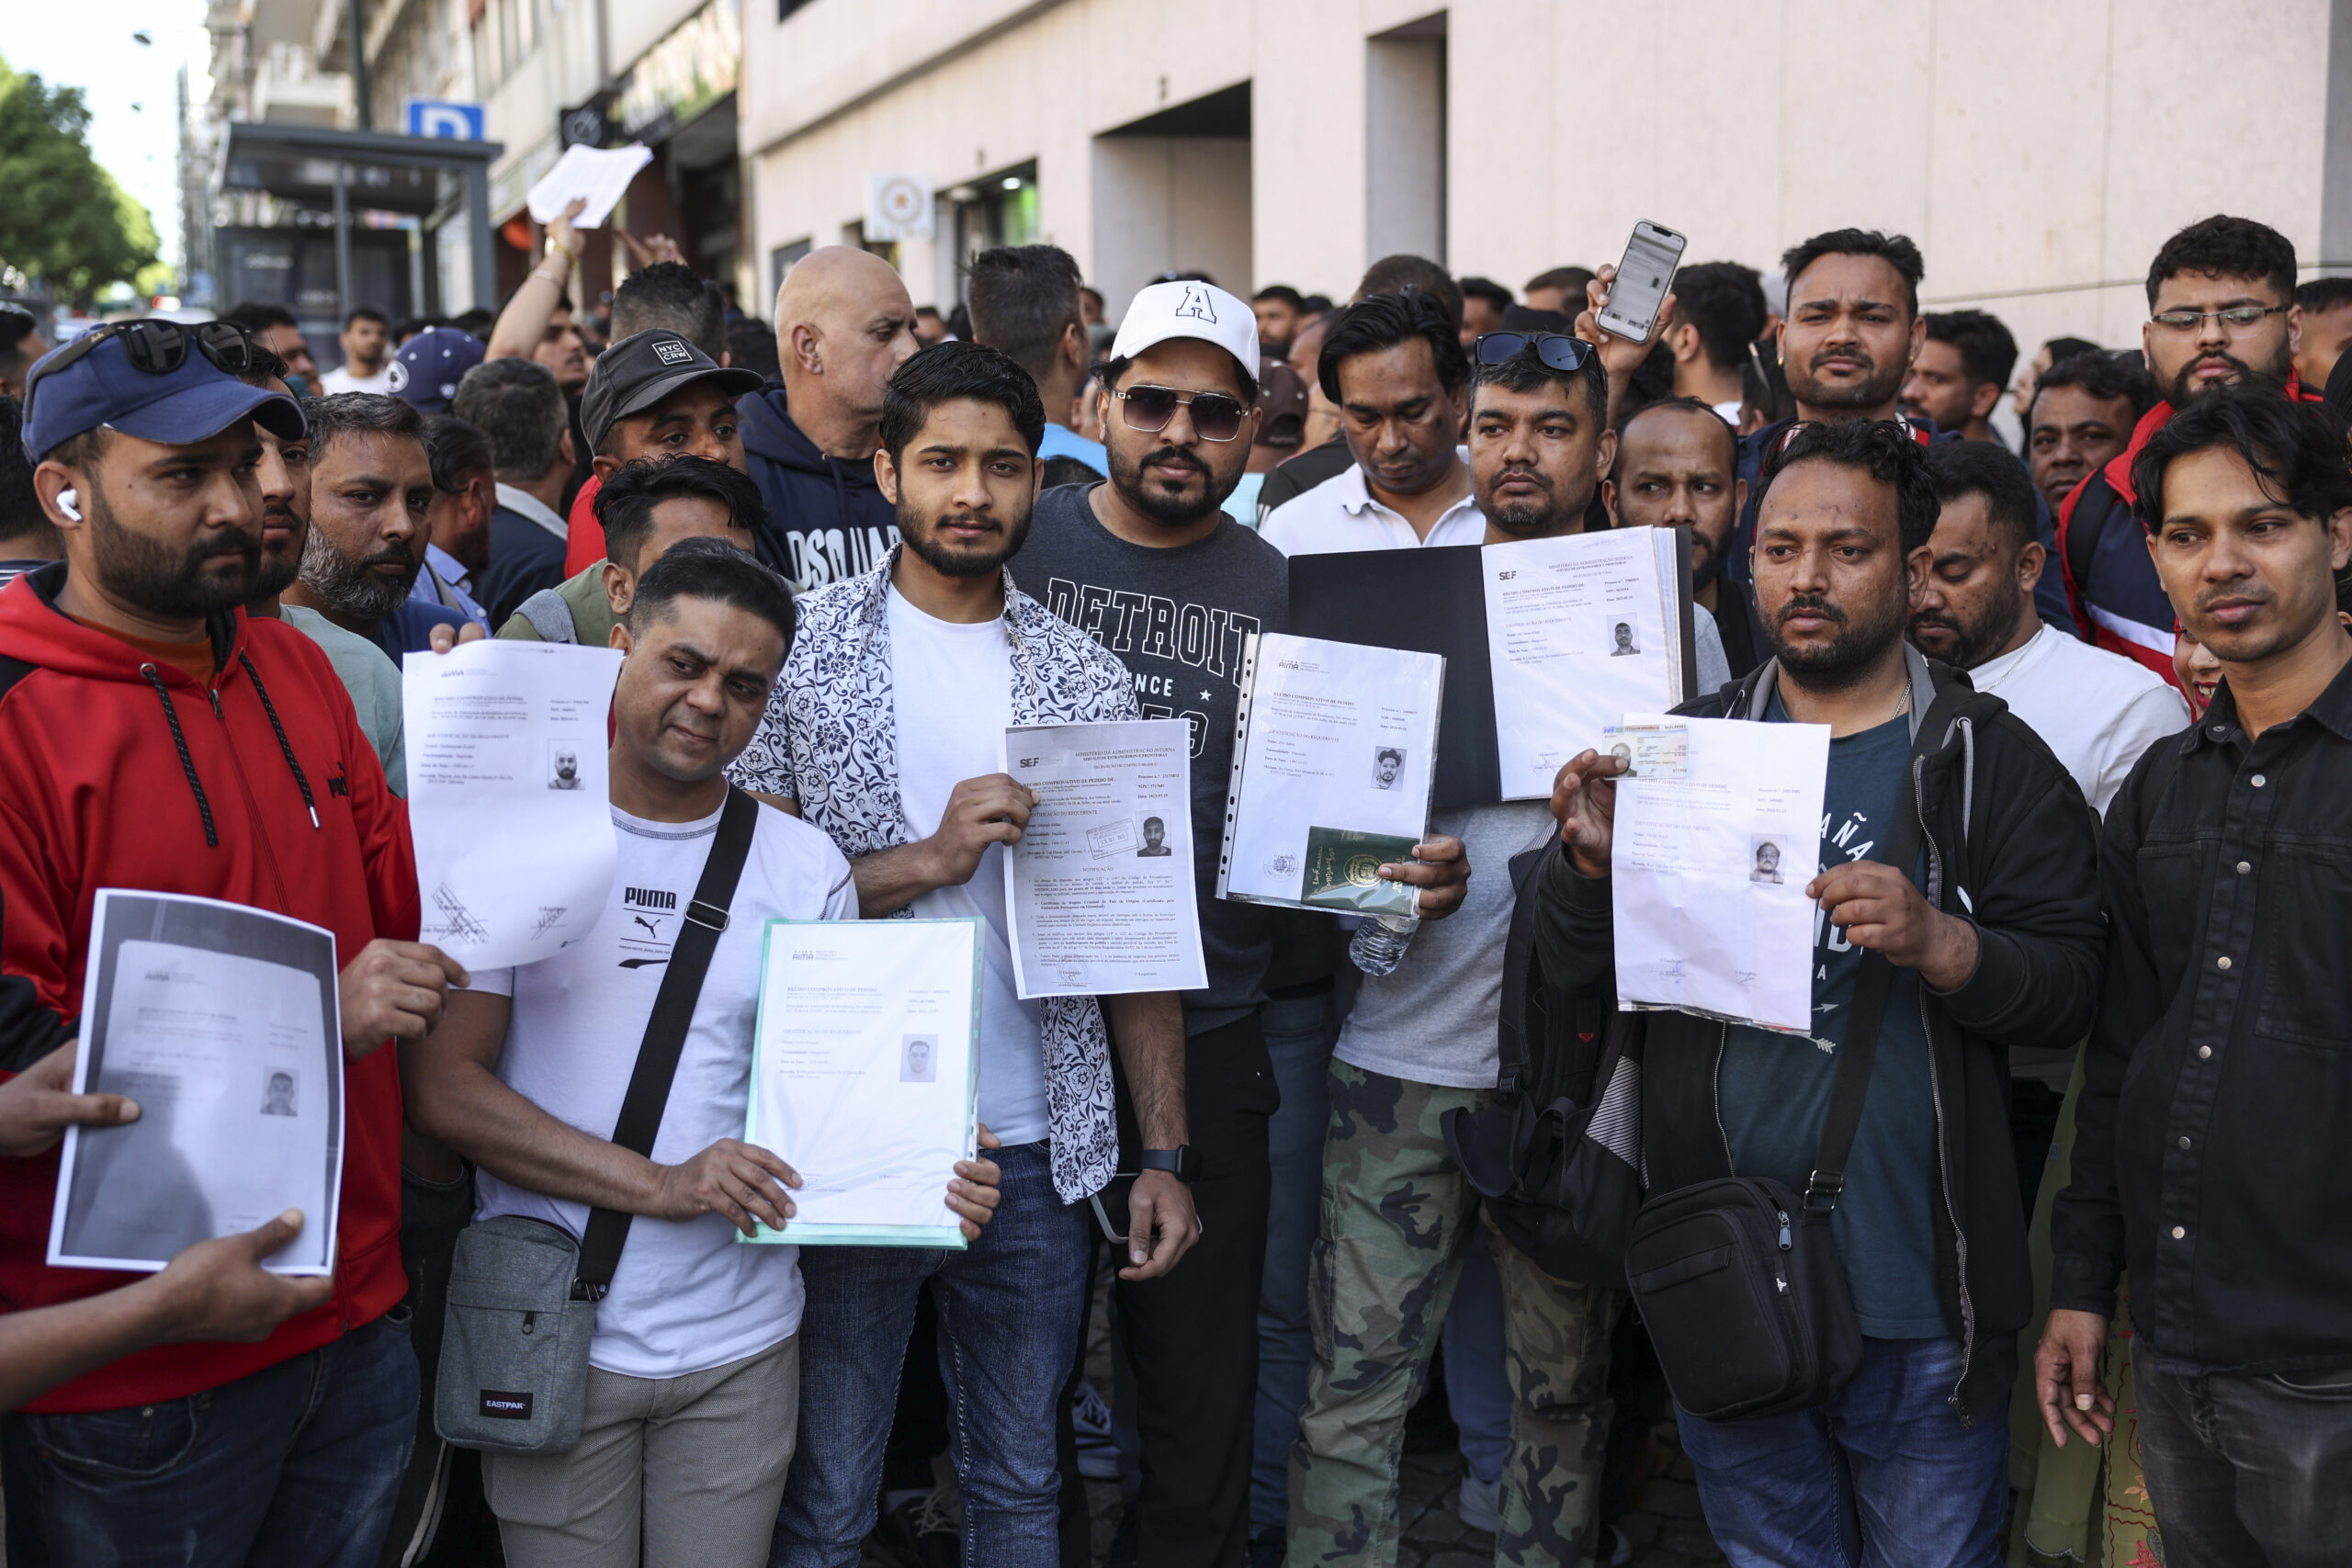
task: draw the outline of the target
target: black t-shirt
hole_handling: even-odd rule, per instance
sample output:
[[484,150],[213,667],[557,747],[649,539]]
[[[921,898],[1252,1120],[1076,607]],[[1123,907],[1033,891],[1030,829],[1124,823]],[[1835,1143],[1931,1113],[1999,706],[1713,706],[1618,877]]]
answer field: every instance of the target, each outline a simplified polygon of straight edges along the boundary
[[1288,631],[1287,568],[1281,552],[1227,517],[1202,540],[1165,549],[1137,546],[1117,537],[1094,516],[1090,497],[1097,486],[1073,484],[1046,491],[1038,500],[1028,541],[1009,564],[1018,587],[1116,655],[1130,671],[1144,717],[1185,717],[1193,728],[1192,816],[1207,988],[1183,994],[1189,1032],[1233,1022],[1259,1000],[1272,950],[1266,908],[1216,898],[1215,885],[1230,779],[1242,650],[1248,634]]

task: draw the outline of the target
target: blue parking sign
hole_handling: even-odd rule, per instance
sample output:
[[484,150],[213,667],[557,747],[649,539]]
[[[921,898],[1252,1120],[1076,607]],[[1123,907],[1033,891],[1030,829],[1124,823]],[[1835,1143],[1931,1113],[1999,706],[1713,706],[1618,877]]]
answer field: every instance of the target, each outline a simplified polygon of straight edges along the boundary
[[413,136],[439,139],[479,141],[484,137],[484,110],[477,104],[416,99],[408,100],[408,133]]

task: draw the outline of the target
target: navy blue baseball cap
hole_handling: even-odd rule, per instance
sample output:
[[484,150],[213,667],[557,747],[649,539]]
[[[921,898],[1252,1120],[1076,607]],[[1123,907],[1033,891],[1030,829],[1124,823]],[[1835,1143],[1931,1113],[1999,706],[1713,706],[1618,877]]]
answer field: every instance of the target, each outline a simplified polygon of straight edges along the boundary
[[[300,439],[307,423],[300,405],[286,394],[245,383],[217,361],[216,355],[233,356],[241,333],[216,347],[204,333],[220,323],[190,329],[171,321],[140,321],[119,331],[100,327],[45,355],[28,372],[21,441],[28,457],[36,463],[61,444],[100,426],[162,445],[188,445],[205,440],[244,420],[257,421],[283,440]],[[125,335],[136,332],[141,340],[136,354]]]
[[426,414],[447,413],[467,372],[484,361],[485,345],[470,333],[452,327],[432,327],[415,336],[399,349],[389,369],[389,391]]

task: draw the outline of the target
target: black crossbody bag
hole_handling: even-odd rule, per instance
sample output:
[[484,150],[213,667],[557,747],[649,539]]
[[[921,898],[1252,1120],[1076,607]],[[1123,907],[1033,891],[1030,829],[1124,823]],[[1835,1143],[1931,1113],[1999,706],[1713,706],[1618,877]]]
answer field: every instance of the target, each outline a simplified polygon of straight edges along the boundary
[[[1894,967],[1882,953],[1864,953],[1817,1153],[1803,1195],[1770,1178],[1733,1176],[1687,1186],[1649,1200],[1634,1219],[1625,1260],[1628,1283],[1677,1403],[1696,1416],[1715,1421],[1815,1409],[1840,1392],[1859,1371],[1863,1349],[1848,1281],[1836,1252],[1830,1225],[1864,1103]],[[1904,806],[1892,828],[1886,863],[1910,870],[1920,844],[1917,773],[1941,727],[1943,703],[1932,705],[1906,759]]]
[[[581,1431],[596,1310],[613,1278],[634,1216],[625,1212],[595,1207],[579,1241],[562,1227],[525,1215],[500,1215],[472,1225],[459,1235],[452,1264],[435,1394],[435,1427],[441,1438],[458,1447],[525,1453],[560,1453],[575,1446]],[[611,1142],[650,1157],[692,1017],[755,832],[759,804],[750,795],[730,787],[707,858],[667,963]]]

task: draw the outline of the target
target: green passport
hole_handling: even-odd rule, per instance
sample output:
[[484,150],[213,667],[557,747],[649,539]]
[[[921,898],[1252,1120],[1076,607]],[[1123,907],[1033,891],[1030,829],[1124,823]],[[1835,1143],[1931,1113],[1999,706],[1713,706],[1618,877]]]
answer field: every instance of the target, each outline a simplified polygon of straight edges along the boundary
[[1382,864],[1411,861],[1416,840],[1409,837],[1364,833],[1348,829],[1311,827],[1308,833],[1300,902],[1310,907],[1377,914],[1410,915],[1414,890],[1407,884],[1382,881],[1377,872]]

